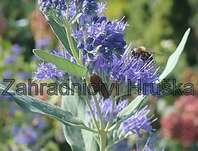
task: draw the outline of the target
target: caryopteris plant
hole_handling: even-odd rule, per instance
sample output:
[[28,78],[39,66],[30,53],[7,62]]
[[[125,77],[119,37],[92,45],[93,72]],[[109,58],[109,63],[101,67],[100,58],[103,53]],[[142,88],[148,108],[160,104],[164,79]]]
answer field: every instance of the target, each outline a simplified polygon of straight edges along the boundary
[[[133,48],[125,42],[123,33],[127,24],[121,20],[109,21],[102,13],[105,5],[95,0],[39,0],[38,3],[40,9],[45,16],[55,34],[64,48],[62,51],[54,51],[48,52],[44,50],[34,50],[34,54],[43,60],[35,73],[35,80],[41,80],[52,79],[59,83],[69,79],[70,83],[86,83],[85,87],[90,88],[88,92],[82,95],[75,87],[71,88],[73,95],[69,95],[59,94],[62,98],[62,104],[61,108],[46,103],[29,96],[22,96],[10,91],[10,94],[18,105],[25,109],[55,118],[63,124],[64,133],[66,140],[74,151],[107,151],[114,150],[114,145],[131,135],[141,137],[143,133],[151,134],[154,132],[151,125],[154,119],[150,117],[148,106],[145,105],[147,95],[141,91],[139,95],[134,99],[125,91],[127,86],[128,80],[136,86],[139,80],[149,83],[158,84],[174,69],[184,48],[190,29],[187,30],[182,40],[174,53],[170,57],[164,70],[160,75],[153,56],[147,52],[142,47],[138,48]],[[117,96],[113,89],[111,94],[109,91],[109,86],[113,83],[119,84],[121,93]],[[133,147],[136,150],[154,150],[149,147],[147,142],[143,149]],[[3,90],[3,85],[0,89]]]

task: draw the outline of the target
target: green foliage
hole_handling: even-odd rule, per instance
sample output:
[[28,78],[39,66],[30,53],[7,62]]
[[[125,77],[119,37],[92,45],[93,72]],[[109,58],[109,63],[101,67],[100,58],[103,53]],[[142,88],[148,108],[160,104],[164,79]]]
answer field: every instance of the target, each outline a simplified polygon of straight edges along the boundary
[[62,57],[58,57],[58,56],[50,54],[42,50],[34,50],[35,55],[36,55],[45,61],[55,64],[59,69],[65,71],[66,73],[70,73],[76,76],[78,76],[82,77],[86,76],[87,72],[86,68],[85,68],[82,66],[72,63],[71,62],[67,60]]
[[184,35],[181,41],[176,50],[169,58],[166,66],[164,70],[160,76],[159,79],[160,82],[168,76],[173,70],[178,62],[179,58],[182,53],[184,49],[184,47],[186,43],[188,37],[190,33],[190,29],[188,29]]
[[68,52],[70,52],[71,55],[72,53],[70,50],[67,38],[67,35],[65,30],[64,27],[59,24],[50,16],[48,16],[48,21],[52,29],[57,37],[63,45]]
[[[30,96],[20,96],[16,94],[12,91],[10,91],[12,97],[16,103],[24,109],[28,110],[35,113],[39,113],[45,115],[47,115],[56,119],[66,125],[81,127],[83,127],[85,126],[83,122],[76,118],[69,112],[62,110],[58,107],[51,105],[50,104],[36,99]],[[3,90],[5,89],[4,86],[1,85],[0,88],[0,92],[2,95]]]
[[[69,143],[73,151],[82,151],[86,150],[87,151],[91,150],[93,151],[97,151],[97,145],[95,141],[94,134],[92,133],[81,129],[81,130],[74,127],[65,126],[64,124],[63,128],[64,130],[64,134],[68,143]],[[72,96],[63,96],[62,101],[62,108],[66,111],[68,111],[72,113],[72,115],[81,119],[86,122],[87,121],[86,116],[87,113],[86,112],[85,100],[81,97],[76,94]]]

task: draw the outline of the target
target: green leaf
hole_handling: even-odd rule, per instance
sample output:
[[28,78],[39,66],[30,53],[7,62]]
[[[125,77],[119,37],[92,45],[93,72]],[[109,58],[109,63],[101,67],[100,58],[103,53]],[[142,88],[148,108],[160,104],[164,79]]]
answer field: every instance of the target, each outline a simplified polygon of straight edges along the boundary
[[[70,127],[66,125],[63,125],[64,134],[67,142],[68,142],[71,147],[73,151],[84,151],[85,149],[85,145],[83,140],[82,131],[79,129],[73,128],[75,127]],[[73,115],[77,117],[78,115],[79,110],[78,110],[81,105],[80,104],[78,105],[79,102],[78,97],[79,96],[73,95],[69,96],[63,96],[62,99],[62,108],[63,110],[71,112]]]
[[118,114],[118,117],[121,118],[130,114],[136,109],[138,108],[136,107],[140,107],[139,106],[142,102],[146,96],[140,95],[138,96],[126,107]]
[[86,68],[84,68],[84,67],[73,63],[68,60],[65,59],[65,58],[50,54],[42,50],[40,50],[36,49],[38,50],[33,50],[34,54],[36,55],[45,61],[52,63],[57,66],[57,68],[66,72],[72,74],[76,76],[82,77],[86,76],[87,72]]
[[68,41],[66,32],[63,26],[62,26],[56,22],[53,18],[54,17],[48,16],[47,19],[50,25],[56,36],[60,41],[69,53],[72,55],[72,53],[70,49]]
[[160,82],[164,79],[172,72],[176,65],[179,59],[180,55],[181,55],[185,45],[188,37],[190,33],[190,29],[188,29],[185,33],[181,41],[176,50],[169,58],[166,66],[164,70],[160,76],[159,77],[159,82]]
[[[12,92],[11,91],[11,96],[14,101],[20,106],[24,109],[35,113],[39,113],[56,119],[66,125],[73,126],[75,126],[81,128],[85,127],[84,123],[80,120],[72,115],[70,112],[62,110],[60,107],[54,106],[40,100],[34,98],[30,96],[21,96],[17,95]],[[1,95],[4,89],[3,87],[0,87],[0,93]]]
[[[72,127],[64,126],[64,134],[67,141],[70,145],[73,151],[88,151],[92,150],[93,151],[97,151],[97,145],[95,141],[94,134],[88,131],[78,129],[74,127]],[[81,119],[86,122],[87,118],[86,119],[87,113],[85,103],[85,101],[80,97],[76,94],[75,95],[67,96],[63,96],[62,101],[62,108],[66,111],[73,113],[71,114]]]

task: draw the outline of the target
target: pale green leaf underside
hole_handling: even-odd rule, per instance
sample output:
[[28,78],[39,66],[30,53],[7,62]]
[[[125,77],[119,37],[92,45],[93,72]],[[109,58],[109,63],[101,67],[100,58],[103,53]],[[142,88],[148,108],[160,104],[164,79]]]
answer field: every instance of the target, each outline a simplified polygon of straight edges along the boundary
[[[72,149],[72,151],[88,151],[92,150],[93,151],[97,151],[97,145],[94,139],[94,134],[88,131],[78,129],[74,127],[65,126],[63,127],[64,131],[64,134],[67,141],[70,145]],[[86,115],[87,117],[87,112],[85,108],[86,108],[84,103],[86,102],[80,97],[76,94],[72,96],[64,96],[62,99],[62,109],[63,109],[70,112],[75,116],[81,119],[83,119],[83,121],[85,121],[87,120]]]
[[146,96],[140,95],[138,96],[125,108],[118,114],[118,118],[119,116],[120,118],[124,116],[126,116],[132,113],[141,103]]
[[179,58],[183,51],[188,37],[190,33],[190,29],[188,29],[185,33],[181,41],[176,50],[169,58],[166,66],[164,70],[160,76],[159,77],[159,82],[160,82],[168,76],[173,70],[178,62]]
[[[28,110],[35,113],[39,113],[56,119],[66,125],[73,126],[75,126],[81,128],[85,127],[84,123],[80,120],[72,115],[70,112],[62,110],[60,107],[54,106],[50,104],[34,98],[30,96],[22,96],[15,94],[12,90],[11,95],[12,99],[21,107],[26,110]],[[2,94],[2,93],[5,88],[5,87],[1,85],[0,88],[0,94]]]

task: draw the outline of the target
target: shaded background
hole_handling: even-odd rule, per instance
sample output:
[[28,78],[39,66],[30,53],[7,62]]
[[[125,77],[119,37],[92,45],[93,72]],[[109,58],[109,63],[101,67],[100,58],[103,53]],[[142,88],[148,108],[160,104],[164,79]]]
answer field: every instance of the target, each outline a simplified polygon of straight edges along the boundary
[[[197,144],[198,140],[198,97],[196,96],[198,91],[198,7],[198,0],[108,0],[105,14],[111,19],[124,19],[128,24],[125,34],[128,43],[132,42],[133,47],[144,46],[155,55],[156,61],[160,65],[162,70],[166,63],[168,57],[175,49],[187,28],[191,27],[192,30],[183,54],[176,68],[170,77],[178,79],[176,81],[185,83],[190,82],[194,84],[195,92],[195,96],[185,96],[187,97],[172,96],[156,98],[157,97],[150,97],[149,102],[159,122],[155,122],[156,133],[162,138],[156,143],[166,145],[166,150],[175,151],[189,150],[196,151],[198,150]],[[19,81],[25,81],[33,76],[36,66],[36,60],[32,53],[33,48],[53,49],[57,47],[57,41],[44,19],[38,10],[36,0],[0,0],[0,75],[1,79],[5,78],[15,78]],[[0,151],[14,150],[33,150],[37,151],[42,149],[48,151],[52,150],[54,151],[65,150],[67,144],[65,143],[60,124],[48,118],[37,115],[33,115],[24,111],[19,108],[8,98],[0,97]],[[48,102],[58,105],[58,98],[50,98]],[[44,101],[48,100],[48,96],[37,96]]]

